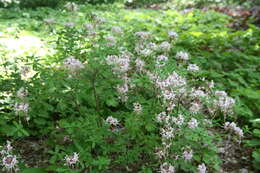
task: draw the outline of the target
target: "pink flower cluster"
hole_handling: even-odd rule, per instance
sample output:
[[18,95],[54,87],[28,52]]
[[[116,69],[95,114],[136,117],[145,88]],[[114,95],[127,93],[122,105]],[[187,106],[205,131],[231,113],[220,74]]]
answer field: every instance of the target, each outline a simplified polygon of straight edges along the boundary
[[79,154],[75,152],[73,154],[68,156],[67,154],[64,159],[65,161],[65,165],[68,165],[70,167],[74,167],[75,166],[78,161],[79,163]]
[[9,172],[19,172],[18,162],[17,157],[16,155],[12,154],[13,147],[12,147],[10,142],[8,140],[6,146],[2,147],[1,146],[1,150],[0,153],[2,158],[1,161],[1,165],[3,166],[3,170]]
[[15,109],[16,114],[21,115],[25,117],[26,121],[29,121],[30,119],[29,115],[28,114],[29,109],[29,105],[28,101],[26,97],[28,96],[28,90],[26,90],[26,89],[22,87],[23,88],[21,88],[17,91],[17,95],[16,93],[18,100],[19,98],[18,102],[16,102],[14,106],[14,111]]
[[226,130],[229,130],[235,133],[238,137],[242,138],[244,135],[243,130],[238,127],[237,127],[236,123],[233,122],[229,123],[231,122],[226,122],[224,126],[225,131]]

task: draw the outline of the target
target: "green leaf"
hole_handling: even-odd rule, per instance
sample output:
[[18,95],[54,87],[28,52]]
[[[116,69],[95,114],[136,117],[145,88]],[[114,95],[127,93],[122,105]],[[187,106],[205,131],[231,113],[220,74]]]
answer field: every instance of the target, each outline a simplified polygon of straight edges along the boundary
[[254,129],[253,132],[254,136],[259,137],[260,139],[260,129]]
[[258,139],[252,139],[254,140],[250,140],[248,144],[248,145],[253,147],[258,146],[260,146],[260,140]]
[[110,162],[110,159],[109,159],[105,157],[98,157],[97,159],[93,161],[93,164],[97,166],[99,166],[97,167],[101,170],[103,168],[108,166]]
[[116,99],[112,98],[111,99],[107,99],[106,102],[107,105],[110,106],[114,107],[118,106],[118,101]]
[[23,170],[22,173],[46,173],[46,170],[43,168],[27,168]]

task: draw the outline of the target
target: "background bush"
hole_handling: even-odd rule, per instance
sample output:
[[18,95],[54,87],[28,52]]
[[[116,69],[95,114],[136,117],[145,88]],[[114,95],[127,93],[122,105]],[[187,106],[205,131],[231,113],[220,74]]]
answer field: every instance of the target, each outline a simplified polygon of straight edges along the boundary
[[64,4],[68,2],[83,3],[95,4],[108,3],[112,3],[118,0],[10,0],[0,0],[0,8],[9,8],[13,7],[28,8],[46,7],[56,8],[59,4],[60,5]]
[[[0,74],[0,109],[0,122],[1,146],[7,138],[14,142],[18,139],[26,141],[28,136],[34,140],[46,139],[43,146],[50,157],[47,170],[57,172],[69,172],[68,168],[63,166],[64,155],[79,151],[81,163],[77,166],[85,167],[91,173],[118,170],[145,173],[150,173],[158,168],[159,162],[153,156],[154,148],[160,146],[159,125],[154,120],[157,113],[161,112],[161,105],[156,100],[147,77],[142,78],[133,69],[129,73],[137,87],[133,94],[129,95],[130,99],[128,104],[123,103],[117,99],[118,94],[112,86],[122,83],[111,72],[111,67],[101,63],[107,55],[121,54],[119,50],[107,46],[105,39],[112,26],[120,26],[127,32],[122,36],[118,37],[118,45],[127,47],[129,51],[134,52],[135,32],[149,30],[154,34],[154,42],[159,43],[167,40],[167,31],[173,30],[177,32],[179,36],[169,54],[171,61],[165,72],[179,68],[172,59],[175,55],[176,51],[185,49],[192,57],[190,62],[197,64],[201,67],[201,71],[196,78],[204,77],[208,80],[214,80],[218,89],[228,91],[232,97],[236,98],[235,115],[241,126],[249,125],[249,120],[258,116],[259,108],[259,58],[258,54],[259,40],[259,28],[252,26],[246,30],[235,31],[228,27],[230,18],[222,14],[211,11],[194,10],[184,14],[171,10],[128,10],[115,8],[117,4],[97,6],[82,5],[79,12],[46,8],[13,10],[9,9],[0,10],[8,24],[3,34],[20,36],[21,30],[40,31],[44,38],[50,37],[54,40],[51,44],[55,50],[56,54],[50,57],[24,56],[11,61],[12,57],[3,53],[8,49],[1,49],[0,58],[7,60],[0,68],[13,69],[12,75]],[[183,138],[174,139],[174,145],[170,151],[178,154],[182,149],[184,143],[190,144],[195,152],[196,163],[192,165],[181,161],[175,163],[181,171],[191,172],[195,170],[195,165],[202,161],[211,166],[210,170],[218,169],[220,160],[216,157],[215,142],[221,138],[208,135],[206,131],[212,127],[202,125],[203,121],[199,121],[200,129],[193,131],[184,127],[183,132]],[[12,109],[17,99],[15,94],[22,86],[29,91],[28,100],[30,104],[30,119],[29,124],[22,115],[17,115]],[[66,70],[59,68],[59,63],[69,56],[74,56],[85,63],[85,69],[72,78],[68,77]],[[18,67],[20,61],[26,63],[35,69],[38,73],[29,81],[21,81]],[[104,121],[109,115],[119,119],[123,129],[118,133],[114,133]],[[133,111],[133,104],[136,100],[143,105],[143,113],[136,115]],[[259,165],[259,150],[254,151],[255,165]],[[151,65],[155,62],[150,58],[144,58],[148,64],[150,70],[154,69]],[[259,138],[259,125],[255,124],[253,134]],[[63,27],[64,23],[73,21],[76,27]],[[85,22],[94,24],[94,29],[85,29]],[[250,146],[258,147],[260,142],[251,141]],[[217,118],[218,123],[223,123],[222,115]],[[7,99],[6,93],[13,93],[12,98]],[[55,22],[46,23],[47,18],[52,18]],[[184,112],[186,118],[191,117],[188,113]],[[206,144],[207,148],[202,148],[201,143]],[[195,118],[202,120],[202,114]],[[231,121],[234,117],[229,116],[227,120]],[[17,30],[10,30],[11,27],[17,27]],[[185,70],[179,70],[184,76]],[[106,22],[101,25],[95,22]],[[97,96],[95,99],[94,88]],[[81,3],[85,1],[73,1]],[[103,16],[107,20],[101,20]],[[41,61],[47,61],[43,65]],[[135,54],[134,58],[140,56]],[[173,161],[172,157],[169,162]]]
[[63,0],[66,1],[75,2],[80,3],[84,3],[95,4],[108,3],[112,3],[117,1],[119,0]]
[[50,7],[52,8],[57,7],[60,2],[60,0],[20,0],[20,7],[25,8],[29,8],[44,7]]
[[137,7],[141,7],[147,5],[153,4],[156,3],[161,3],[170,1],[168,0],[125,0],[125,5],[128,6],[136,8]]
[[13,0],[9,1],[5,0],[0,0],[0,7],[10,8],[11,7],[15,7],[28,8],[45,7],[49,7],[53,8],[58,6],[58,4],[62,1],[58,0]]

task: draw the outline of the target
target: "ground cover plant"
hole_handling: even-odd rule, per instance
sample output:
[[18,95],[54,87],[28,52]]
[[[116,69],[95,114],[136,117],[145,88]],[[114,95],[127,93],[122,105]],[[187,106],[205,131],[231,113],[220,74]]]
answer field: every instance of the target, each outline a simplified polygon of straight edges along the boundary
[[[244,155],[241,150],[247,150],[244,139],[250,134],[250,120],[256,119],[259,109],[259,53],[259,28],[252,25],[246,30],[235,31],[228,27],[231,17],[212,11],[204,12],[196,9],[183,14],[176,11],[132,10],[126,10],[117,5],[102,5],[98,6],[84,5],[80,6],[70,3],[60,9],[41,8],[36,11],[26,9],[13,13],[12,9],[2,11],[3,17],[0,27],[5,29],[1,36],[1,129],[1,166],[4,172],[106,172],[194,172],[241,171],[242,167],[252,170],[250,154]],[[259,150],[254,150],[255,166],[259,161]],[[9,42],[19,44],[21,52],[10,46]],[[254,147],[258,147],[257,140],[250,140],[247,144]],[[34,41],[35,45],[25,45],[27,40]],[[259,129],[258,120],[254,120],[254,127]],[[259,138],[259,133],[256,128],[252,133]],[[236,157],[245,157],[238,161]],[[13,35],[13,39],[7,39]]]

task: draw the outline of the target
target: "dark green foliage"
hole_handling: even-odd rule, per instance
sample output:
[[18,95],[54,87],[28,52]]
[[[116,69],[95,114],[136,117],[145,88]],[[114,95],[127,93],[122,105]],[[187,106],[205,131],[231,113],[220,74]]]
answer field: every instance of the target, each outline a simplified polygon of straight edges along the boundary
[[125,0],[125,5],[128,6],[136,8],[137,7],[141,7],[147,5],[155,4],[158,3],[156,4],[160,3],[167,2],[170,0]]
[[119,0],[62,0],[65,1],[73,2],[80,3],[87,4],[87,3],[95,5],[96,4],[108,3],[112,3],[117,1]]
[[49,7],[53,8],[57,7],[60,1],[61,0],[20,0],[20,2],[19,6],[22,8],[30,8],[45,7]]
[[[78,11],[56,10],[48,8],[24,9],[17,11],[6,9],[1,12],[7,21],[6,28],[3,35],[9,38],[15,34],[19,41],[22,30],[33,31],[39,31],[49,47],[56,51],[50,56],[40,56],[32,55],[33,50],[26,51],[23,57],[13,56],[4,45],[0,45],[1,53],[1,67],[5,67],[0,74],[0,123],[1,145],[8,139],[15,141],[29,137],[37,140],[44,139],[45,154],[49,156],[45,169],[27,169],[23,171],[81,172],[85,171],[93,173],[108,172],[129,172],[150,173],[158,171],[161,162],[155,156],[155,149],[161,146],[161,140],[160,129],[164,126],[156,121],[156,115],[165,110],[162,106],[163,102],[157,96],[157,91],[146,74],[135,69],[135,59],[140,56],[146,63],[145,69],[154,72],[158,69],[154,67],[154,58],[163,53],[159,50],[154,56],[144,57],[135,53],[135,44],[137,39],[134,33],[140,31],[150,31],[153,35],[153,42],[159,45],[163,40],[171,43],[171,50],[166,53],[170,61],[159,75],[166,76],[174,70],[182,76],[186,76],[188,81],[188,91],[190,86],[207,88],[205,81],[215,80],[216,89],[225,90],[231,96],[236,99],[235,113],[226,115],[228,121],[239,120],[239,127],[246,126],[251,127],[250,119],[256,118],[259,113],[259,36],[260,29],[251,25],[248,30],[240,31],[234,31],[228,27],[230,17],[211,11],[205,12],[194,10],[184,14],[171,10],[162,11],[146,10],[130,10],[121,9],[111,4],[93,6],[89,5],[82,5]],[[187,110],[189,106],[184,104],[178,107],[169,115],[173,118],[182,113],[187,121],[192,117],[198,119],[199,128],[192,130],[186,126],[180,129],[176,127],[176,135],[169,150],[173,155],[165,160],[173,164],[179,172],[196,172],[197,166],[202,162],[206,164],[209,172],[220,169],[221,161],[218,157],[217,144],[221,143],[224,119],[220,111],[209,118],[214,120],[212,125],[206,124],[203,119],[207,117],[208,111],[200,114],[190,114]],[[117,55],[121,53],[122,47],[134,53],[130,64],[132,69],[127,73],[135,87],[128,96],[129,101],[125,103],[118,99],[119,94],[116,90],[116,86],[123,83],[103,60],[109,55]],[[27,88],[29,94],[26,101],[30,103],[29,115],[31,119],[27,122],[24,114],[17,114],[14,110],[14,104],[20,99],[15,95],[21,87]],[[72,55],[84,64],[84,69],[72,73],[63,68],[63,60]],[[119,26],[124,30],[124,34],[117,37],[117,44],[113,47],[108,47],[106,38],[113,26]],[[37,72],[29,81],[21,80],[19,67],[22,63],[31,66]],[[80,155],[80,161],[73,170],[64,165],[64,156],[72,154],[77,151]],[[183,50],[188,52],[190,56],[189,62],[185,64],[179,63],[175,57],[176,53]],[[108,116],[112,116],[120,120],[119,132],[113,130],[105,121]],[[190,146],[194,153],[192,162],[185,162],[181,156],[186,146]],[[200,68],[199,73],[191,73],[187,70],[188,63],[192,63],[197,64]],[[133,112],[133,102],[138,102],[143,106],[143,111],[140,115]],[[178,32],[179,38],[173,41],[167,35],[168,30]],[[253,154],[255,167],[259,162],[259,151],[255,150]],[[259,137],[259,127],[255,125],[253,133],[255,137]],[[69,27],[64,27],[64,22],[74,22],[75,26]],[[256,148],[259,144],[256,140],[251,140],[251,146]],[[54,18],[54,23],[46,24],[47,18]],[[85,28],[85,23],[94,25],[94,29]],[[180,160],[173,160],[176,155],[180,156]],[[100,22],[103,16],[107,19]]]
[[54,8],[58,6],[61,1],[59,0],[13,0],[6,2],[4,1],[6,0],[0,0],[0,7],[5,7],[9,8],[12,7],[29,8],[45,7],[49,7]]
[[253,129],[252,133],[254,137],[253,139],[248,141],[248,145],[254,148],[254,150],[252,154],[253,160],[254,158],[253,162],[253,166],[254,166],[256,170],[260,170],[260,119],[258,118],[259,119],[255,119],[251,121],[253,125],[254,129]]

